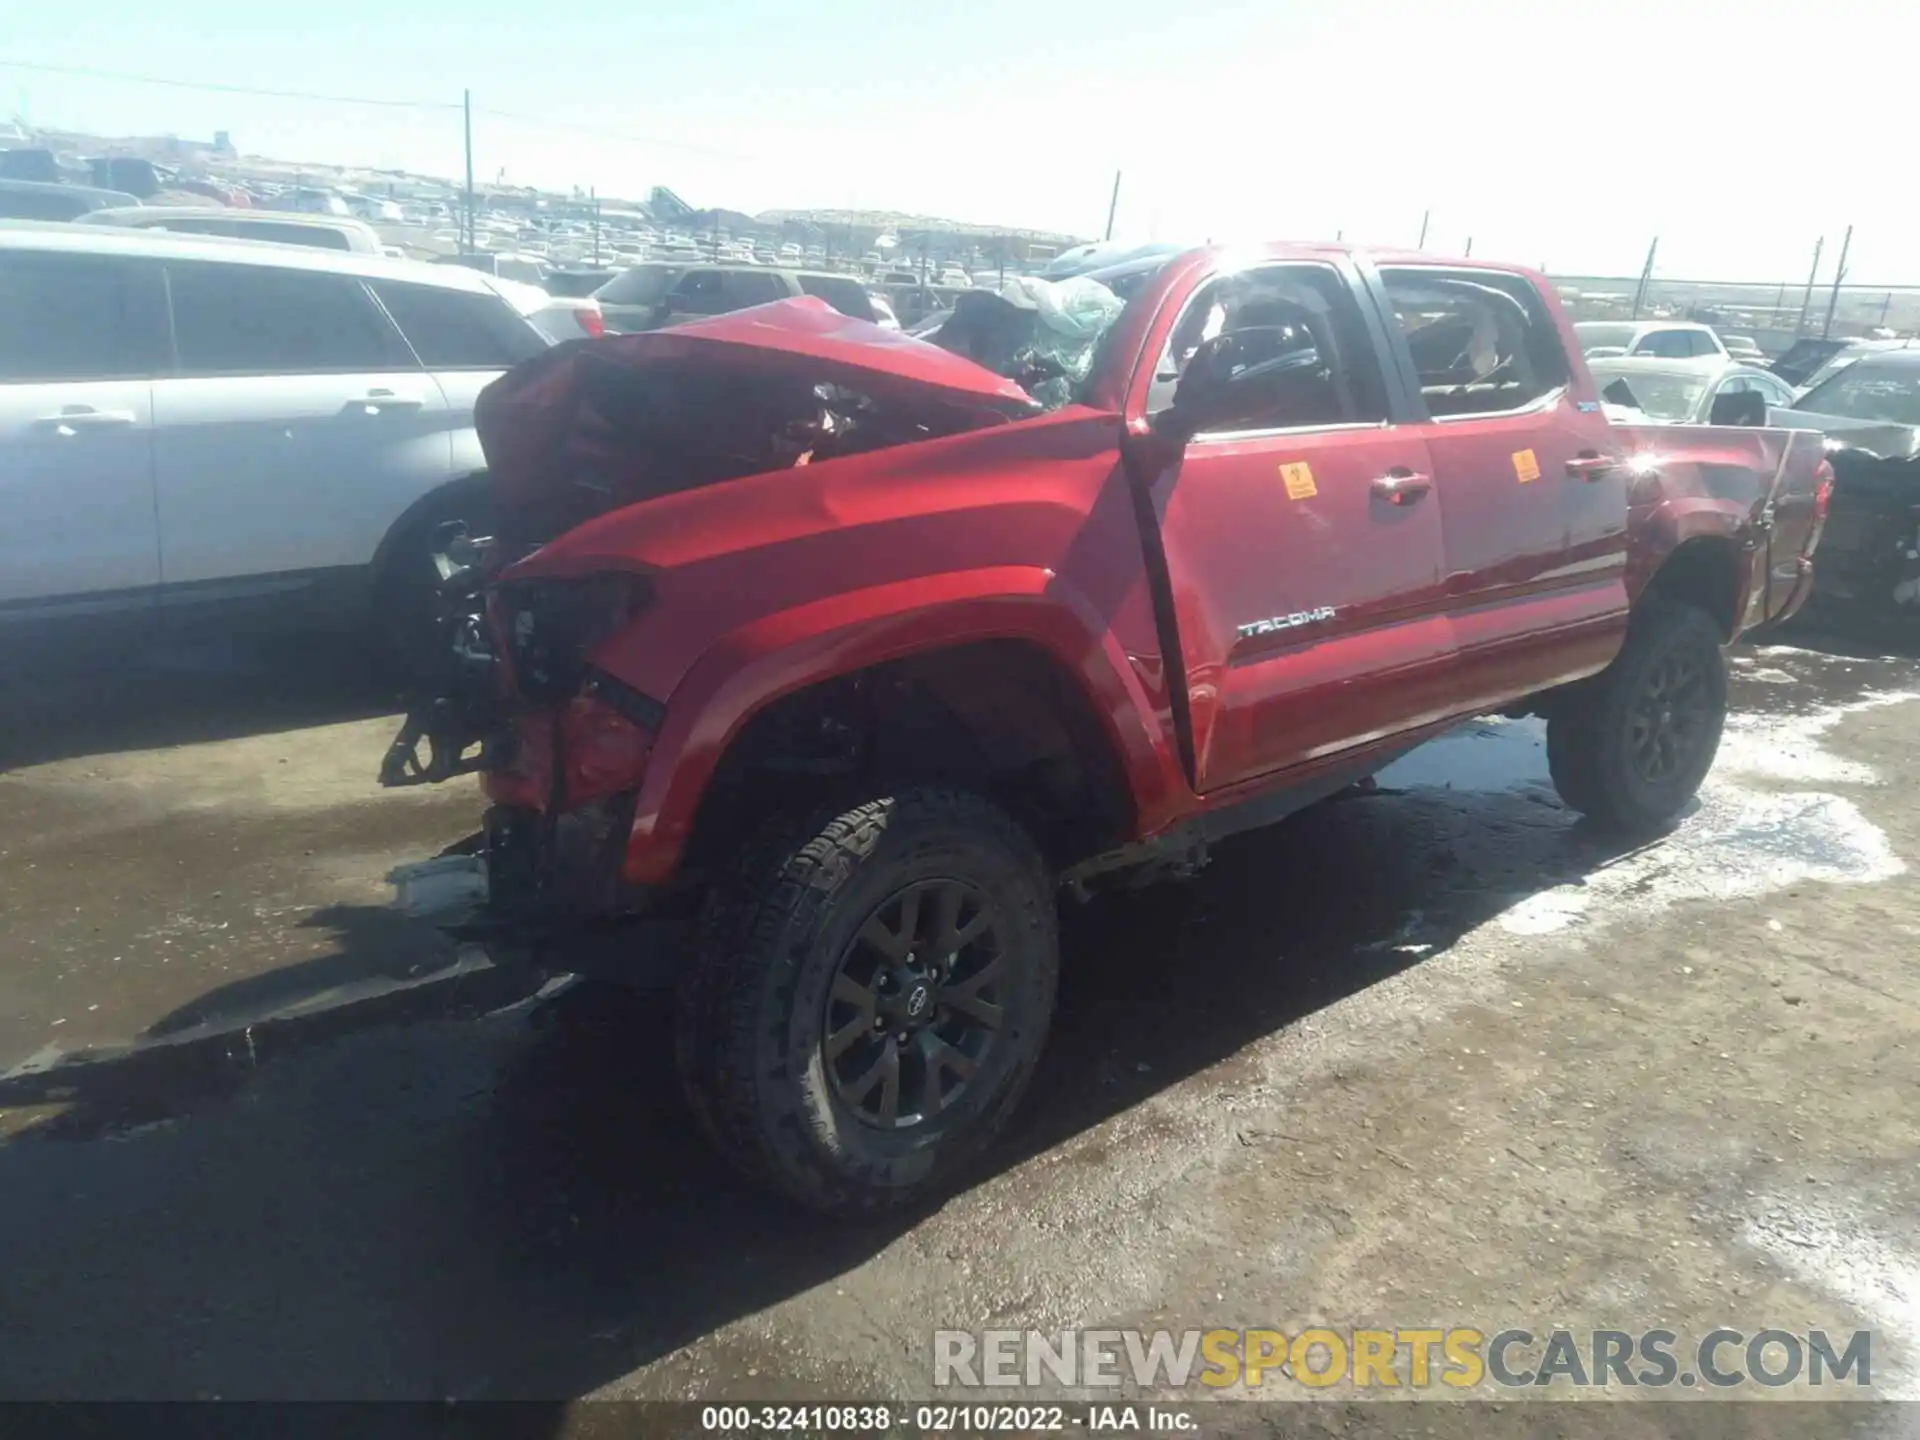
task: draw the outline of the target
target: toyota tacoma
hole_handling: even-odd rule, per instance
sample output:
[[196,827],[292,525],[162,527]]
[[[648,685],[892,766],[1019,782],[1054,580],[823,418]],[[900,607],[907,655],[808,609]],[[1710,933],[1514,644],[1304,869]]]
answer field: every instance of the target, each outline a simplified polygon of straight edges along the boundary
[[487,535],[442,534],[447,666],[387,754],[382,781],[406,785],[478,771],[485,791],[483,909],[465,925],[499,959],[676,988],[678,1065],[698,1121],[740,1169],[818,1211],[861,1215],[948,1185],[1009,1121],[1039,1057],[1056,995],[1058,897],[1195,870],[1222,836],[1271,823],[1357,782],[1463,718],[1493,712],[1544,716],[1552,777],[1566,803],[1601,825],[1653,833],[1682,813],[1714,760],[1726,705],[1726,645],[1802,604],[1831,481],[1818,434],[1784,429],[1610,425],[1553,288],[1525,269],[1321,245],[1174,256],[1067,355],[1023,332],[1046,307],[942,331],[941,348],[795,298],[672,329],[572,343],[530,360],[487,388],[476,410],[492,503]]

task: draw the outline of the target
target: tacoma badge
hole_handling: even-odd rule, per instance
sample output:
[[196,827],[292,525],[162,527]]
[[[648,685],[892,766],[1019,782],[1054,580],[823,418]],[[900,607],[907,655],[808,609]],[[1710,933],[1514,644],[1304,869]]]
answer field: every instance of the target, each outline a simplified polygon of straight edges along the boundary
[[1334,607],[1322,606],[1310,610],[1285,614],[1237,626],[1237,633],[1242,638],[1251,638],[1333,619],[1336,613]]

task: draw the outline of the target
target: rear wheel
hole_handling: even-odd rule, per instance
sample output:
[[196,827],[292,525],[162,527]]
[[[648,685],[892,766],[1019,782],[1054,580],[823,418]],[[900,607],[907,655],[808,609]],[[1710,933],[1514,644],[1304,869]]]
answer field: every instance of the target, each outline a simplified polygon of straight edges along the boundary
[[1714,761],[1726,714],[1727,666],[1718,626],[1705,612],[1693,606],[1655,599],[1634,615],[1625,646],[1608,669],[1565,699],[1548,721],[1548,760],[1555,787],[1567,805],[1606,825],[1626,831],[1655,830],[1675,817],[1694,796]]
[[722,1152],[745,1173],[815,1210],[844,1217],[870,1214],[920,1199],[944,1185],[1002,1129],[1031,1077],[1051,1016],[1058,964],[1051,878],[1031,840],[1002,810],[970,792],[921,787],[839,811],[770,824],[709,899],[698,958],[680,993],[676,1047],[680,1071],[694,1110]]

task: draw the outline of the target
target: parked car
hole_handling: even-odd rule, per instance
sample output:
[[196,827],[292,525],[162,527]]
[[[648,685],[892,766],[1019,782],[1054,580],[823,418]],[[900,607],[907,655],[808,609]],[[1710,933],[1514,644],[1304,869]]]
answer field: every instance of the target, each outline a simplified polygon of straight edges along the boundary
[[1643,356],[1589,358],[1590,371],[1605,403],[1632,410],[1655,423],[1765,425],[1769,407],[1785,407],[1793,402],[1794,390],[1772,373],[1725,357],[1674,360]]
[[[1800,394],[1804,394],[1862,358],[1873,355],[1913,348],[1917,342],[1909,339],[1868,340],[1850,340],[1830,352],[1800,379],[1794,382]],[[1774,374],[1780,373],[1776,366]]]
[[590,297],[600,288],[615,278],[622,272],[614,268],[594,268],[579,266],[570,266],[548,272],[542,287],[551,295],[565,297]]
[[564,296],[552,294],[538,286],[496,277],[483,277],[491,287],[513,304],[516,310],[553,343],[584,338],[595,338],[605,333],[604,319],[597,301],[590,296]]
[[632,267],[594,292],[609,332],[626,333],[660,328],[801,295],[816,295],[844,314],[877,324],[884,316],[865,285],[855,277],[844,274],[751,266],[649,262]]
[[471,421],[477,393],[509,366],[543,352],[548,342],[487,280],[464,270],[316,249],[103,226],[0,224],[0,367],[0,630],[12,636],[56,632],[68,622],[217,616],[221,619],[352,626],[373,619],[402,650],[417,644],[429,614],[427,537],[447,512],[470,513],[481,456]]
[[1829,460],[1836,478],[1814,599],[1822,606],[1911,621],[1920,618],[1920,349],[1903,347],[1863,352],[1799,394],[1788,409],[1774,412],[1774,422],[1816,427],[1826,434]]
[[700,1124],[741,1171],[818,1211],[863,1216],[934,1194],[982,1152],[1012,1115],[1045,1043],[1059,968],[1057,898],[1196,870],[1222,836],[1273,822],[1365,777],[1460,719],[1493,712],[1544,716],[1549,769],[1566,804],[1626,833],[1656,832],[1687,806],[1714,758],[1726,709],[1726,643],[1803,601],[1827,478],[1818,435],[1799,431],[1612,427],[1544,277],[1494,264],[1274,246],[1191,251],[1108,315],[1086,376],[1052,409],[995,369],[800,300],[548,353],[490,389],[478,414],[494,505],[489,543],[460,546],[447,687],[412,712],[381,768],[392,785],[484,773],[485,853],[441,862],[485,877],[487,902],[462,930],[501,962],[678,986],[678,1065]]
[[1752,336],[1734,334],[1720,336],[1726,353],[1735,359],[1753,365],[1759,366],[1766,364],[1766,357]]
[[72,184],[9,179],[0,179],[0,220],[71,221],[103,208],[137,206],[141,203],[131,194]]
[[1681,358],[1728,354],[1725,347],[1710,326],[1691,322],[1658,320],[1637,322],[1591,321],[1576,323],[1573,328],[1584,355],[1590,359],[1624,355]]
[[543,286],[550,270],[547,264],[539,258],[508,251],[480,251],[472,253],[439,257],[436,263],[470,269],[482,274],[523,283]]
[[238,210],[216,206],[198,207],[141,205],[93,210],[77,218],[84,223],[140,228],[186,234],[216,235],[372,255],[382,254],[384,247],[378,235],[366,222],[346,217],[260,209]]

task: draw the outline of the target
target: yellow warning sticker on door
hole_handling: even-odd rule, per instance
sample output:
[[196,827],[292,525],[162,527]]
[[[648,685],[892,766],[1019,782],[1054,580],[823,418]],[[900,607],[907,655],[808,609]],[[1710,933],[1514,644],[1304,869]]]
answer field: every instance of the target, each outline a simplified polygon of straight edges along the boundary
[[1541,471],[1535,453],[1529,448],[1512,453],[1512,462],[1518,479],[1522,484],[1540,479]]
[[1305,462],[1294,462],[1280,465],[1279,470],[1289,499],[1300,500],[1316,497],[1317,487],[1309,464]]

